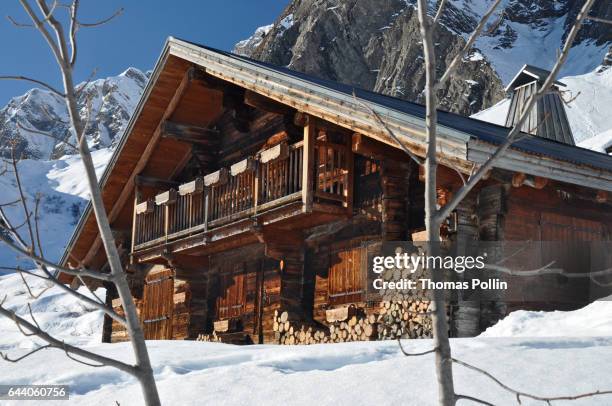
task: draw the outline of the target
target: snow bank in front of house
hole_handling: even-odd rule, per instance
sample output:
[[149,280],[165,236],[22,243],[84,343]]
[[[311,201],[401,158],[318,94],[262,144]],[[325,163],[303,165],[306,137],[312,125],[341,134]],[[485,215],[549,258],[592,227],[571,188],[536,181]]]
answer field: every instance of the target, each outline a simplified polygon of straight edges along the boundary
[[[149,341],[148,345],[163,404],[188,406],[205,405],[264,405],[268,406],[305,405],[405,405],[424,406],[436,404],[435,372],[432,355],[407,358],[401,354],[396,342],[364,342],[302,346],[240,346],[189,341]],[[452,339],[453,355],[457,358],[483,368],[517,389],[543,395],[568,395],[612,387],[609,377],[612,373],[612,310],[610,302],[597,302],[574,312],[514,312],[479,338]],[[44,350],[15,365],[0,360],[0,384],[30,383],[35,384],[65,384],[71,387],[71,400],[54,402],[45,401],[45,405],[78,406],[111,405],[142,405],[139,387],[133,378],[109,367],[95,368],[76,363],[57,350]],[[93,351],[128,362],[133,362],[130,343],[100,344],[102,313],[81,304],[56,287],[47,290],[39,299],[30,300],[18,275],[0,276],[0,296],[8,295],[5,304],[26,317],[28,313],[27,303],[31,301],[33,314],[42,325],[58,338],[84,346]],[[457,392],[479,397],[498,405],[515,404],[515,398],[501,390],[484,377],[459,366],[454,366]],[[0,351],[16,357],[39,344],[21,336],[11,320],[0,318]],[[405,340],[406,351],[417,352],[432,348],[432,340]],[[573,401],[572,405],[611,405],[612,396]],[[31,277],[26,277],[35,294],[45,288],[45,281]],[[555,329],[563,338],[543,337]],[[521,331],[528,332],[532,337],[517,337]],[[516,337],[490,338],[494,335],[512,335]],[[18,405],[22,403],[3,401],[2,405]],[[97,293],[104,300],[104,292],[100,289]]]
[[596,301],[580,309],[572,311],[554,311],[550,312],[538,311],[525,311],[521,310],[513,312],[480,335],[480,337],[577,337],[612,336],[612,296],[604,300]]
[[[41,295],[36,299],[32,299],[20,276],[16,274],[0,276],[0,301],[6,296],[3,306],[15,312],[20,316],[31,321],[28,303],[36,320],[43,329],[55,337],[70,343],[80,345],[92,345],[100,343],[103,319],[103,315],[92,306],[77,300],[60,288],[40,278],[23,274],[31,293],[35,296]],[[32,338],[23,337],[12,320],[0,316],[0,351],[26,350],[37,347],[42,341]],[[105,301],[105,289],[99,289],[94,293],[101,301]],[[93,298],[93,296],[84,286],[79,292]],[[2,366],[0,370],[5,371]],[[0,365],[4,366],[1,360]]]

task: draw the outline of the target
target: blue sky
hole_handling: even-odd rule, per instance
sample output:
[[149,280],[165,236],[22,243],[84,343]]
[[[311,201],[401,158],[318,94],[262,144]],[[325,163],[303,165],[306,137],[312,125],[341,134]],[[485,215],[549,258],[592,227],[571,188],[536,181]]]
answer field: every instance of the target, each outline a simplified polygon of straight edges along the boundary
[[[97,69],[97,77],[104,77],[118,74],[130,66],[145,70],[151,69],[161,51],[165,38],[171,35],[230,51],[236,42],[251,35],[255,28],[273,22],[290,0],[233,0],[229,1],[205,0],[149,0],[145,1],[125,0],[82,0],[81,5],[81,22],[90,22],[108,16],[122,6],[125,10],[123,15],[104,26],[79,30],[79,48],[76,75],[77,82],[85,80],[91,73],[93,69]],[[0,32],[1,44],[0,75],[27,75],[61,86],[58,70],[45,43],[37,31],[31,28],[16,28],[5,17],[9,15],[22,22],[28,21],[17,0],[1,0],[0,13]],[[33,86],[24,82],[0,81],[0,106],[4,106],[10,98],[22,94]]]

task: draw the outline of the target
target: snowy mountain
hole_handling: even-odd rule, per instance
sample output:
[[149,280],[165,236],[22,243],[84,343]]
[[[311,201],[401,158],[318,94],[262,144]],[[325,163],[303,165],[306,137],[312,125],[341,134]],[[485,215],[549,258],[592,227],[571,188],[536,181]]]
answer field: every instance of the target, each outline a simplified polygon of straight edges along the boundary
[[[409,100],[421,102],[424,78],[419,29],[414,10],[415,0],[293,0],[273,25],[259,28],[252,37],[237,44],[235,51],[257,59]],[[504,0],[475,45],[476,50],[462,65],[441,97],[442,108],[468,115],[489,107],[503,98],[502,83],[506,84],[525,63],[544,68],[550,68],[571,27],[574,17],[584,2],[574,0]],[[442,69],[469,35],[494,0],[449,0],[435,39]],[[598,66],[612,43],[612,32],[607,25],[589,20],[584,25],[573,47],[569,60],[562,72],[563,76],[585,74]],[[590,15],[612,19],[612,0],[601,0],[595,3]],[[431,0],[432,11],[438,2]]]
[[[25,157],[45,160],[59,157],[72,152],[60,142],[67,139],[69,133],[68,114],[64,103],[59,96],[48,90],[32,89],[24,95],[13,98],[0,112],[0,155],[7,157],[11,154],[10,148],[11,140],[17,144],[17,157],[23,153]],[[142,93],[148,79],[146,74],[134,68],[129,68],[119,75],[78,85],[78,99],[81,117],[88,119],[87,136],[93,149],[111,146],[116,138],[123,130]],[[41,135],[40,132],[50,134],[50,136]]]
[[[597,150],[601,152],[607,147],[606,140],[612,143],[612,119],[610,115],[610,106],[612,106],[612,69],[606,69],[602,67],[582,75],[562,77],[559,81],[567,85],[562,90],[566,92],[564,97],[568,100],[575,98],[572,102],[565,106],[565,108],[574,138],[577,144],[586,148]],[[509,105],[509,99],[504,99],[492,107],[476,114],[471,117],[497,124],[504,125]]]
[[[485,34],[476,41],[475,47],[479,49],[492,64],[504,84],[508,83],[524,63],[548,69],[554,64],[557,52],[562,46],[573,22],[574,17],[584,2],[572,0],[504,0],[491,19]],[[569,59],[561,72],[562,76],[577,75],[591,71],[601,63],[604,55],[612,43],[612,31],[604,24],[587,20],[573,46]],[[493,1],[457,0],[449,0],[447,12],[443,14],[442,23],[454,32],[467,38]],[[608,18],[612,15],[612,2],[608,0],[598,2],[594,5],[590,15]]]
[[[38,220],[40,236],[42,241],[45,255],[49,260],[56,261],[61,257],[65,246],[84,209],[89,198],[89,194],[86,180],[83,175],[83,168],[80,156],[76,155],[67,155],[59,159],[50,160],[24,159],[18,163],[18,169],[27,203],[30,211],[34,211],[36,199],[40,199],[38,214]],[[0,204],[12,202],[18,199],[18,192],[13,174],[9,172],[0,176]],[[0,244],[0,266],[14,266],[31,267],[31,263],[28,259],[18,257],[5,244]],[[91,153],[99,177],[102,173],[112,154],[112,148],[102,148]],[[16,204],[2,207],[10,220],[16,225],[22,224],[25,219],[22,207]],[[21,227],[20,233],[26,241],[30,241],[26,227]]]
[[[164,340],[147,342],[163,404],[191,406],[202,405],[297,405],[381,405],[429,406],[437,404],[433,355],[406,357],[401,353],[396,341],[381,341],[295,346],[262,345],[244,346],[205,342]],[[450,339],[454,357],[484,369],[515,389],[546,396],[560,396],[609,389],[612,369],[612,301],[599,301],[572,312],[514,312],[479,337]],[[33,355],[16,364],[7,364],[1,360],[0,384],[32,383],[70,385],[70,398],[56,404],[86,406],[115,404],[143,405],[140,390],[133,377],[109,367],[94,368],[69,360],[62,350],[46,349]],[[101,344],[102,313],[82,304],[55,286],[47,290],[36,300],[32,300],[18,275],[0,276],[0,295],[11,292],[4,305],[26,318],[31,318],[27,304],[31,302],[32,314],[41,326],[59,339],[126,362],[133,360],[130,343]],[[501,389],[484,376],[456,365],[454,371],[457,392],[475,396],[497,405],[517,405],[515,396]],[[39,339],[23,337],[12,320],[0,317],[0,351],[11,357],[17,357],[42,345]],[[432,339],[403,340],[406,351],[415,353],[432,349]],[[602,396],[571,401],[568,405],[611,405],[612,396]],[[37,278],[25,276],[33,293],[38,294],[47,288],[46,282]],[[522,404],[539,405],[544,403],[530,401],[522,397]],[[24,403],[4,400],[2,405],[20,405]],[[104,300],[104,289],[97,289],[96,295]],[[415,379],[406,379],[413,371],[418,371]],[[82,287],[80,293],[90,294]]]

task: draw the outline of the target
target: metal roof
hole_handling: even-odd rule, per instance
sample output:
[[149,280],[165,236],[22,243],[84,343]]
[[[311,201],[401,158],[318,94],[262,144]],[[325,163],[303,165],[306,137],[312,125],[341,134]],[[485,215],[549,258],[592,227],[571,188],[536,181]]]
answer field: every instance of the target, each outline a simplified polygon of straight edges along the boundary
[[[508,91],[517,87],[536,80],[540,83],[543,83],[548,76],[549,76],[551,72],[545,69],[534,66],[533,65],[525,64],[517,73],[507,86],[506,85],[505,91]],[[553,83],[556,85],[565,87],[567,85],[557,80]]]
[[[374,103],[423,120],[425,119],[425,107],[420,104],[404,100],[333,81],[319,78],[311,75],[274,65],[188,41],[180,40],[188,43],[231,58],[241,60],[260,67],[278,72],[350,96],[354,95],[360,99]],[[525,135],[523,139],[514,144],[512,148],[540,156],[545,156],[582,165],[590,166],[612,172],[612,157],[598,152],[558,142],[529,135]],[[509,128],[476,119],[445,111],[438,111],[438,124],[463,132],[482,141],[498,145],[505,141]],[[537,69],[542,75],[545,70],[525,65],[531,69]]]

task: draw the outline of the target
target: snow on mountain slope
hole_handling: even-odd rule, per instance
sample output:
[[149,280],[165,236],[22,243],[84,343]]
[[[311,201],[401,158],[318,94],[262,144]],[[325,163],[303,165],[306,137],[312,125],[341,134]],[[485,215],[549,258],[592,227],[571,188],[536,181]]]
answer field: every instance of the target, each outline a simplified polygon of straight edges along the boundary
[[[563,90],[568,92],[564,97],[568,100],[576,96],[575,100],[565,107],[575,141],[579,145],[589,148],[588,142],[583,145],[580,143],[612,128],[612,119],[609,112],[612,101],[612,69],[597,70],[582,75],[562,77],[559,81],[567,85]],[[505,120],[509,105],[509,99],[505,99],[490,108],[472,115],[473,118],[501,125],[505,125]],[[601,147],[597,145],[591,149],[597,149]]]
[[[242,346],[192,341],[148,341],[153,367],[163,404],[188,406],[205,405],[246,406],[325,405],[392,405],[425,406],[437,404],[433,355],[404,357],[395,341],[289,346],[262,345]],[[551,335],[544,328],[534,329],[530,337],[450,339],[454,357],[483,368],[514,388],[545,396],[560,396],[610,388],[612,369],[612,337],[600,326],[612,324],[610,303],[596,303],[576,312],[543,314],[538,320],[545,320],[549,331],[560,325],[564,334],[580,331],[583,337],[540,337]],[[90,406],[111,404],[142,405],[140,389],[134,379],[109,367],[94,368],[69,360],[62,350],[48,349],[39,352],[16,364],[7,364],[0,360],[0,384],[70,384],[70,401],[44,402],[46,404]],[[69,343],[81,345],[92,351],[128,362],[134,361],[129,343],[99,344],[103,316],[54,287],[32,302],[33,316],[55,336]],[[483,376],[456,365],[454,371],[458,392],[476,396],[497,405],[516,404],[516,399]],[[0,350],[16,358],[41,344],[38,340],[21,336],[11,319],[0,318]],[[21,315],[28,316],[26,289],[17,275],[0,277],[0,297],[9,294],[6,304]],[[431,349],[432,341],[424,339],[403,341],[406,351],[419,352]],[[575,401],[571,405],[610,405],[612,397],[603,396]],[[515,332],[525,322],[511,315],[503,321],[508,329]],[[26,276],[34,292],[38,293],[46,286],[43,280]],[[522,398],[524,405],[540,405]],[[2,405],[18,405],[22,403],[3,401]],[[95,293],[104,300],[103,289]]]
[[[32,89],[24,95],[13,98],[4,108],[0,109],[0,156],[10,156],[9,140],[16,141],[18,155],[23,152],[27,157],[46,160],[59,157],[70,151],[65,151],[60,140],[66,139],[69,132],[68,115],[63,99],[48,90]],[[78,85],[79,90],[78,97],[81,117],[86,118],[89,104],[91,108],[87,129],[87,136],[93,149],[110,146],[124,128],[141,95],[148,78],[146,74],[134,68],[129,68],[119,75]],[[44,136],[37,132],[49,133],[53,136]]]
[[[26,159],[18,162],[18,170],[30,211],[34,211],[37,195],[40,199],[39,210],[39,230],[46,257],[53,261],[58,260],[61,256],[65,246],[89,198],[87,182],[83,174],[83,167],[79,156],[64,156],[57,160],[46,160]],[[4,204],[18,199],[18,191],[13,173],[8,172],[0,176],[0,203]],[[9,267],[17,265],[26,266],[31,266],[31,262],[23,258],[19,258],[6,245],[0,244],[0,265]],[[91,152],[98,176],[101,175],[112,154],[112,148],[105,148]],[[15,225],[22,224],[25,218],[21,205],[16,204],[11,206],[4,207],[5,212]],[[26,241],[30,241],[26,226],[19,230]]]
[[581,147],[594,150],[603,153],[607,153],[612,147],[612,128],[599,134],[591,138],[585,140],[578,144]]

